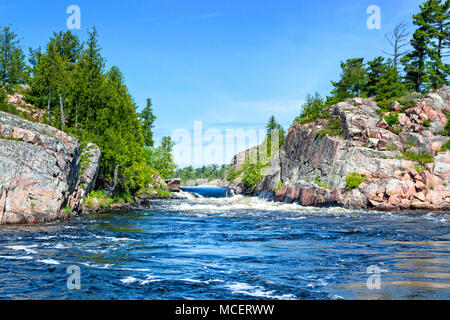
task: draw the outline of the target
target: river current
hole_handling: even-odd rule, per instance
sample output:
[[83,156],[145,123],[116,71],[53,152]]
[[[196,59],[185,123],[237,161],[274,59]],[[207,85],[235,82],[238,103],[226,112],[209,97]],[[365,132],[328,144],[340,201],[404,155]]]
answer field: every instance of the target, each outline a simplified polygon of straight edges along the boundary
[[222,197],[223,190],[198,190],[203,196],[181,191],[182,199],[168,200],[155,200],[148,209],[84,215],[68,221],[22,226],[0,226],[0,299],[284,299],[450,299],[450,213],[421,213],[358,211],[339,208],[314,208],[291,204],[269,202],[263,199],[238,196]]

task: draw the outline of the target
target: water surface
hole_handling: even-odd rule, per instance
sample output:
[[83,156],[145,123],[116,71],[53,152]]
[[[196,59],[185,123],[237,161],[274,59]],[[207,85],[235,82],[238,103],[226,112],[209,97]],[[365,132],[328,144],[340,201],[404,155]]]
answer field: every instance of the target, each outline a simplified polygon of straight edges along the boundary
[[[69,221],[26,226],[0,226],[0,298],[5,299],[377,299],[450,299],[450,213],[385,213],[347,210],[340,208],[319,209],[290,204],[266,202],[262,199],[237,196],[225,198],[212,198],[183,193],[184,199],[153,202],[149,209],[82,216]],[[381,290],[369,290],[366,285],[368,266],[377,266],[381,272]],[[77,265],[81,271],[81,290],[67,289],[67,267]]]

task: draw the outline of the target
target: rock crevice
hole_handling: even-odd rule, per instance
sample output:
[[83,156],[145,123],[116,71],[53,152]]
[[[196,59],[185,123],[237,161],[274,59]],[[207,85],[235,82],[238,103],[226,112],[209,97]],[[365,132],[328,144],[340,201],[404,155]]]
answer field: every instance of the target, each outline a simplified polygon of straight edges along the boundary
[[90,145],[90,155],[83,171],[81,159],[87,150],[80,150],[80,145],[76,139],[57,129],[44,124],[27,121],[16,115],[0,112],[0,187],[1,191],[0,200],[0,224],[31,223],[49,221],[79,213],[81,209],[81,204],[84,194],[89,191],[95,182],[101,155],[100,151],[96,145]]

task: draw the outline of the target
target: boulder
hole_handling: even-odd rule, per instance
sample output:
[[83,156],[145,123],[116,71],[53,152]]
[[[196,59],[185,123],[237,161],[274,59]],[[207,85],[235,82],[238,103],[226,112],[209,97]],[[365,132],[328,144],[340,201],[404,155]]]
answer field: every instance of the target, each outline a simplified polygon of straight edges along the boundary
[[16,115],[0,112],[0,224],[31,223],[54,220],[60,218],[65,218],[71,215],[80,213],[83,195],[90,190],[95,182],[101,154],[97,146],[90,144],[91,156],[82,157],[79,144],[76,139],[57,129],[40,123],[27,121]]
[[165,184],[166,183],[168,187],[171,192],[179,192],[180,190],[179,188],[181,184],[181,179],[179,178],[175,178],[173,179],[169,179],[165,180]]

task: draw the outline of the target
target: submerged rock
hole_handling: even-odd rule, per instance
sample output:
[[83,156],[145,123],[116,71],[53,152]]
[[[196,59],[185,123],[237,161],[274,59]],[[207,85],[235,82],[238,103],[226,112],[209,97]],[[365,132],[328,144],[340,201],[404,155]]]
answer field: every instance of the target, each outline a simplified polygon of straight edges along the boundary
[[[29,223],[54,220],[60,218],[64,218],[80,212],[83,195],[88,192],[95,182],[101,154],[97,146],[92,144],[84,152],[90,152],[82,156],[79,143],[76,139],[57,129],[47,125],[25,120],[18,116],[0,111],[0,224]],[[86,160],[81,163],[82,158]],[[84,170],[80,169],[85,166]]]

